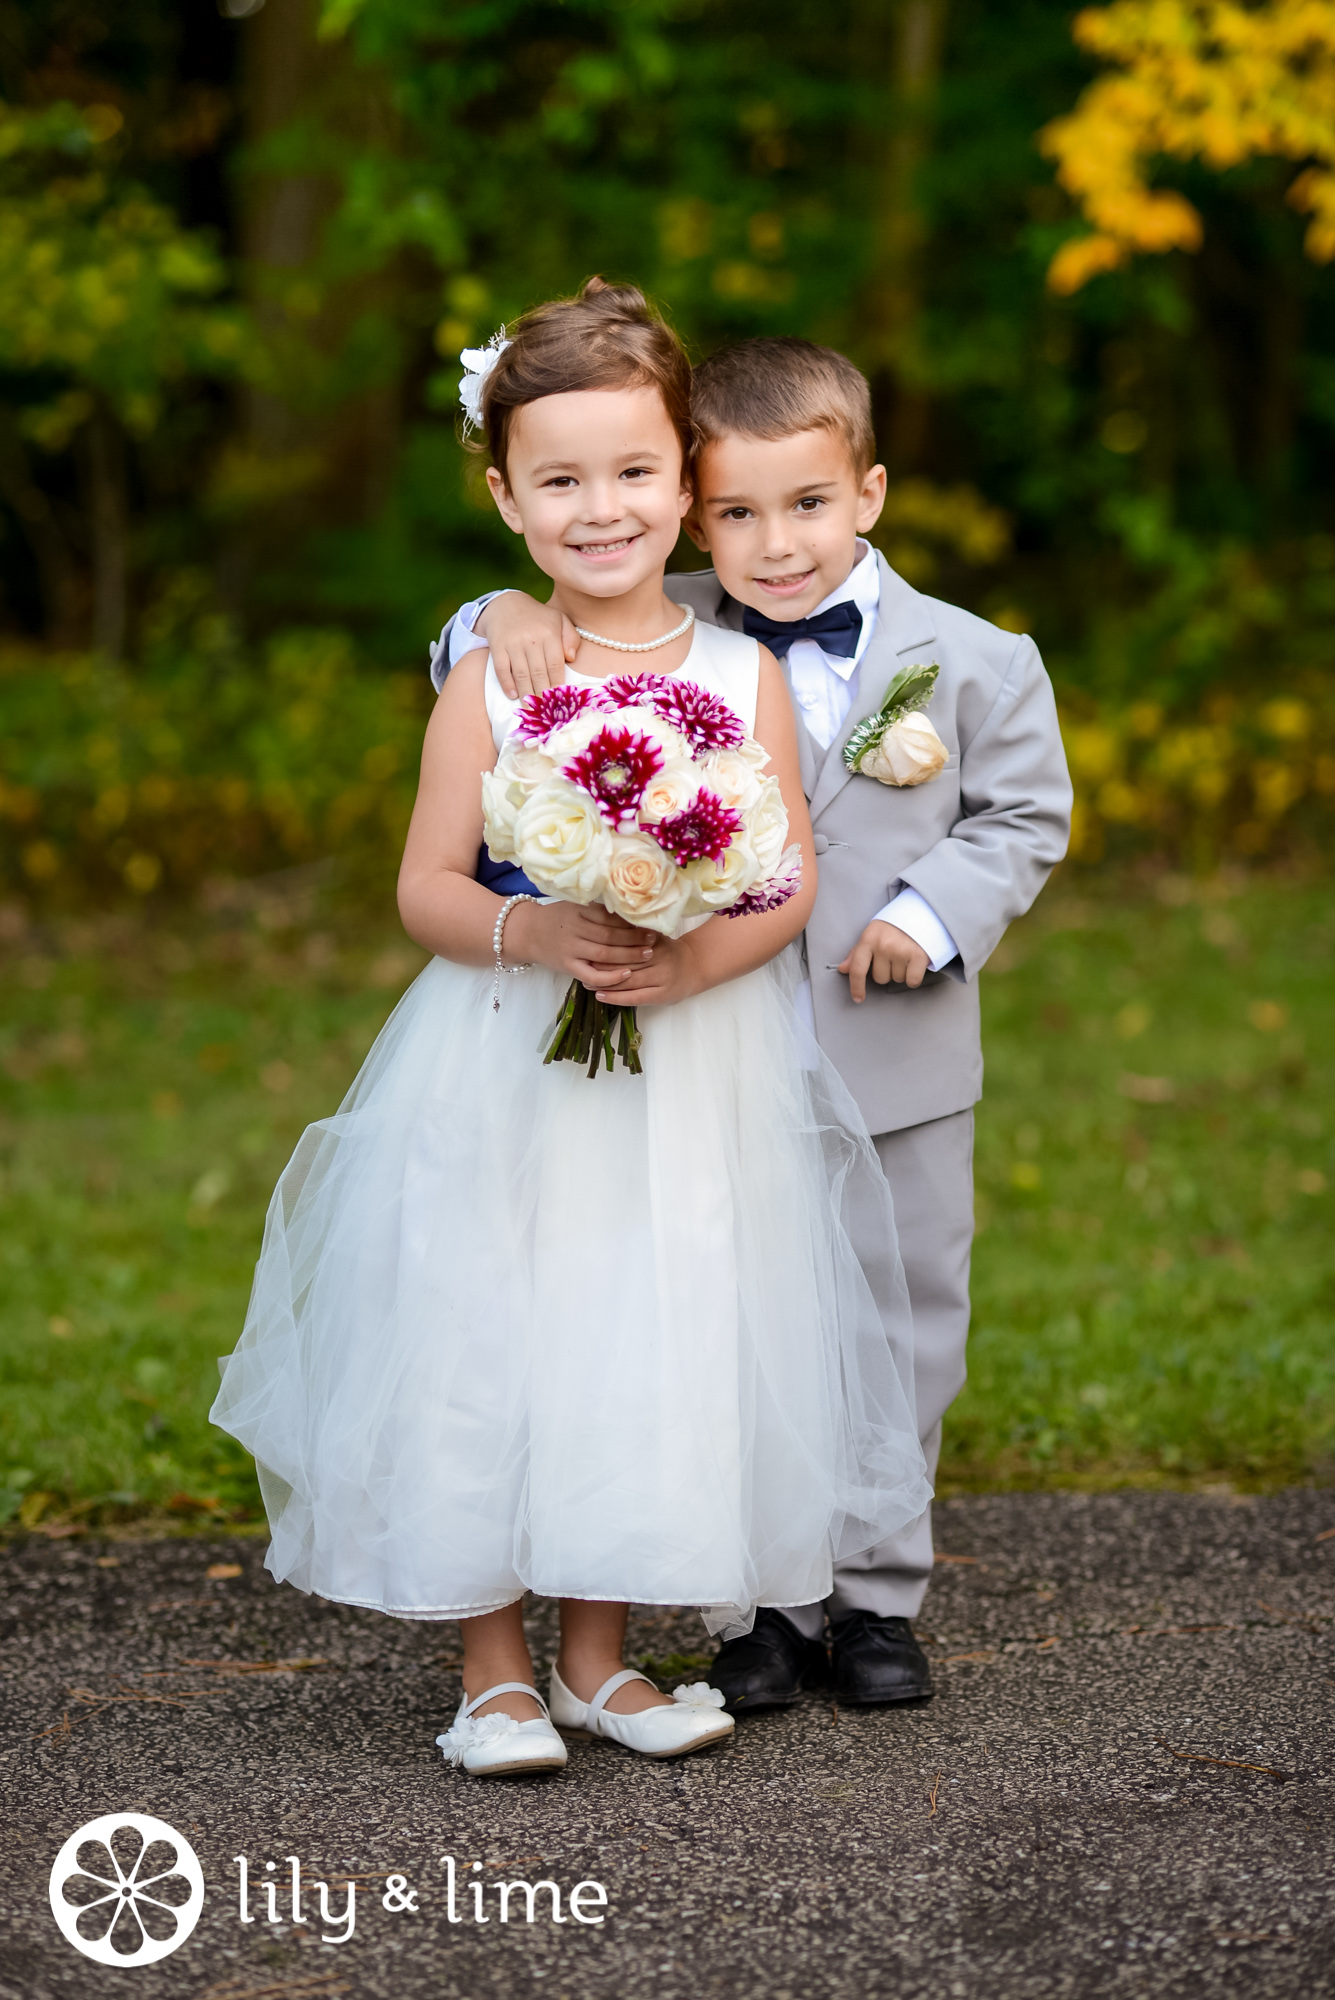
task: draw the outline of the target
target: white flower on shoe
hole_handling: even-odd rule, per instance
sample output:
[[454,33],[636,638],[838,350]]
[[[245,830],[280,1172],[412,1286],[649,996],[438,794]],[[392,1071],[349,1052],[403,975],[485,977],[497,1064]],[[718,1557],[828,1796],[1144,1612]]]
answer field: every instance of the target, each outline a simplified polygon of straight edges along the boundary
[[680,1685],[673,1690],[673,1701],[688,1707],[722,1709],[725,1702],[724,1692],[701,1681],[688,1685]]
[[460,1765],[469,1750],[504,1738],[518,1731],[520,1725],[517,1719],[503,1711],[478,1718],[466,1717],[456,1719],[450,1730],[437,1737],[436,1741],[449,1763],[454,1766]]

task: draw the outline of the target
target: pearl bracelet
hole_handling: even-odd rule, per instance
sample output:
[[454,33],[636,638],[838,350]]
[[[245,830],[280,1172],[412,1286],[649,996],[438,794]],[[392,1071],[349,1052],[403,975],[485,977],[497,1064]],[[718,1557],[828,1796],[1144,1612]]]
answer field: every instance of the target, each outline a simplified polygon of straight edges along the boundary
[[505,972],[517,975],[530,969],[529,965],[504,966],[502,960],[503,934],[509,914],[518,903],[527,902],[537,903],[539,899],[532,895],[522,893],[510,897],[503,903],[496,920],[493,932],[493,949],[495,957],[493,1000],[493,1012],[500,1012],[501,973]]

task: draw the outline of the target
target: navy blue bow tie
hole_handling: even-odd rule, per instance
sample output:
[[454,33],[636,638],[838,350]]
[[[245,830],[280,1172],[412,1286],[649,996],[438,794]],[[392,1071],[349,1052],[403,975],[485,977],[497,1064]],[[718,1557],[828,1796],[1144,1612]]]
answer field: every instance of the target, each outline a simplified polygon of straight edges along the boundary
[[852,601],[846,601],[805,618],[787,622],[778,621],[751,607],[744,607],[743,628],[746,634],[766,645],[777,658],[784,659],[793,643],[802,639],[814,639],[824,653],[851,659],[856,652],[862,628],[862,613]]

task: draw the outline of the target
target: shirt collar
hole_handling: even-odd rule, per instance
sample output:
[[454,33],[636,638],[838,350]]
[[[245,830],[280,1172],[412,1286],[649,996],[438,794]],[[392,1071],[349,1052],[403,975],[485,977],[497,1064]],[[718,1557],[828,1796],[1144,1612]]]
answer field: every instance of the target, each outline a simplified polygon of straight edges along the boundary
[[857,667],[874,631],[880,592],[879,566],[875,549],[860,536],[856,543],[858,558],[849,574],[840,585],[814,608],[813,616],[844,602],[852,602],[861,614],[862,628],[854,655],[846,659],[833,655],[822,655],[827,665],[843,679],[849,679]]

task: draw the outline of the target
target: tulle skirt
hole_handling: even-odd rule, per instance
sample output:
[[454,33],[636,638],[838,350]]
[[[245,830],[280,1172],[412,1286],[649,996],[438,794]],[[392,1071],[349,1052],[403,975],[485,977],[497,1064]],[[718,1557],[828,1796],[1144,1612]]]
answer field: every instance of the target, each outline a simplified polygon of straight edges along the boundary
[[271,1202],[244,1333],[223,1371],[212,1419],[254,1453],[272,1533],[266,1564],[277,1578],[324,1597],[418,1619],[456,1618],[500,1608],[523,1594],[700,1606],[712,1631],[746,1630],[757,1605],[807,1604],[829,1593],[834,1560],[868,1547],[920,1515],[930,1496],[913,1418],[910,1317],[888,1189],[861,1118],[840,1079],[793,1017],[794,955],[676,1006],[641,1009],[643,1077],[541,1063],[565,982],[542,968],[504,982],[501,1013],[491,1010],[492,974],[434,959],[397,1006],[339,1112],[306,1130]]

